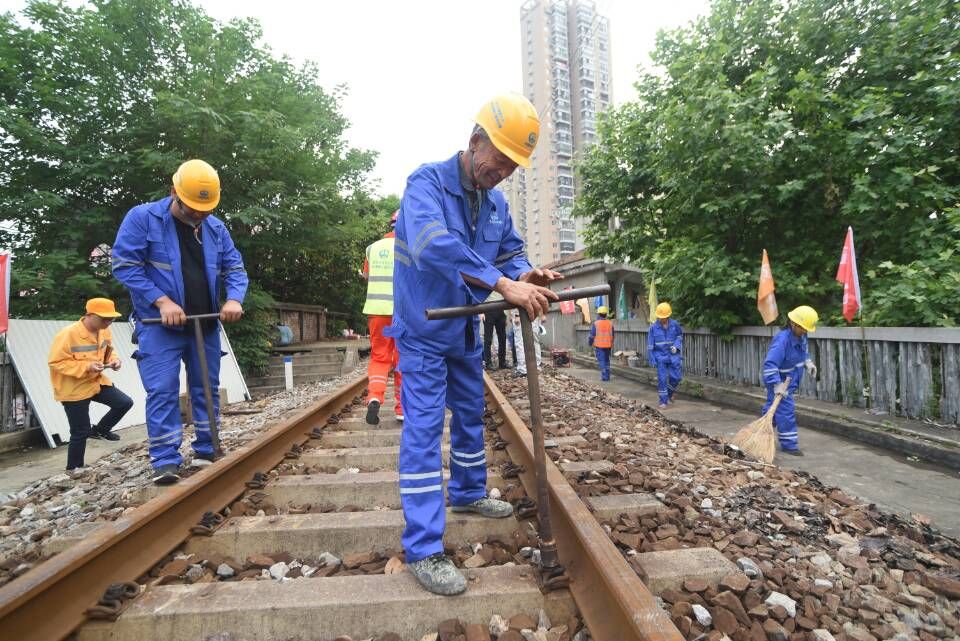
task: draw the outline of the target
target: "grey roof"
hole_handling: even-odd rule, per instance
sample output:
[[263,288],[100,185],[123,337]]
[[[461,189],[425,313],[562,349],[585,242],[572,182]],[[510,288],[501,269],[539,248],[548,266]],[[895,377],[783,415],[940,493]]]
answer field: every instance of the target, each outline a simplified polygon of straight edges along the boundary
[[[69,427],[62,405],[54,400],[48,365],[48,353],[56,333],[74,321],[59,321],[10,319],[7,337],[7,347],[14,367],[50,447],[69,442]],[[145,423],[145,406],[146,394],[140,379],[136,363],[131,357],[137,347],[131,343],[132,327],[128,322],[117,322],[111,327],[115,352],[122,362],[121,370],[117,371],[107,370],[106,375],[115,385],[134,400],[134,406],[118,424],[117,429]],[[227,337],[221,328],[222,351],[228,352],[221,361],[220,387],[227,390],[230,403],[249,399],[249,393]],[[92,402],[90,413],[94,423],[107,412],[107,407]],[[185,369],[181,367],[181,394],[186,390]]]

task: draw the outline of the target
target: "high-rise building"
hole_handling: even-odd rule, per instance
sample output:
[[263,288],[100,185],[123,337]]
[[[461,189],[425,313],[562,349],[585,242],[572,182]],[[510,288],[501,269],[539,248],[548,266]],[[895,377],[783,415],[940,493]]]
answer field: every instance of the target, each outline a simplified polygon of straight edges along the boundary
[[597,141],[596,128],[597,115],[612,103],[610,71],[610,37],[608,20],[596,12],[595,3],[590,0],[527,0],[521,8],[523,92],[536,107],[541,119],[541,135],[529,170],[518,169],[503,186],[517,227],[526,242],[527,255],[535,265],[547,264],[583,248],[581,223],[571,217],[577,187],[572,161]]

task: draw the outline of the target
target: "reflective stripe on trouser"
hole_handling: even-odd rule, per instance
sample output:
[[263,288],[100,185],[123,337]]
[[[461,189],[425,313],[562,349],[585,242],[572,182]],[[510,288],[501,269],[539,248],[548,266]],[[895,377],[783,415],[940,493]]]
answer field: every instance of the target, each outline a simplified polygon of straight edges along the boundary
[[481,352],[461,358],[415,353],[401,356],[400,361],[405,409],[405,421],[401,438],[399,461],[400,495],[406,524],[402,537],[402,543],[408,563],[442,552],[445,523],[445,504],[442,486],[441,440],[443,429],[445,407],[449,407],[453,414],[450,427],[450,479],[447,487],[451,505],[464,505],[485,496],[487,475],[484,447],[482,415],[484,410],[482,364]]
[[[778,433],[780,443],[782,450],[793,450],[798,449],[798,431],[795,413],[795,403],[792,394],[784,397],[779,404],[774,414],[773,421]],[[774,395],[774,386],[767,386],[767,400],[762,409],[762,415],[766,413],[773,401]]]
[[602,381],[608,381],[610,378],[610,358],[611,348],[598,348],[595,348],[595,352]]
[[672,398],[682,378],[682,365],[680,360],[667,357],[657,359],[657,371],[659,403],[666,404]]
[[368,319],[368,326],[371,347],[370,360],[368,367],[368,389],[366,401],[374,399],[383,404],[390,368],[394,369],[395,412],[402,415],[401,394],[401,374],[397,368],[398,354],[394,339],[383,335],[383,329],[392,323],[392,316],[370,315]]
[[[179,408],[180,370],[181,361],[185,363],[195,431],[195,438],[192,444],[195,453],[209,455],[213,453],[211,434],[195,337],[192,326],[182,331],[169,330],[160,326],[143,325],[138,328],[139,337],[137,365],[146,393],[146,417],[151,463],[154,468],[169,464],[180,465],[182,460],[179,450],[182,440],[182,425]],[[205,333],[204,342],[215,415],[219,424],[219,375],[221,360],[219,327]]]

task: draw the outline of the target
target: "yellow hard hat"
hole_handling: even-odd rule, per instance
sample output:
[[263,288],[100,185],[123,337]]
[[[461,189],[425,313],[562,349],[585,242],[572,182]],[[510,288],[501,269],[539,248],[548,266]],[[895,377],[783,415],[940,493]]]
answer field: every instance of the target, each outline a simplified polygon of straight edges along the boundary
[[220,182],[219,177],[215,169],[203,160],[193,159],[182,163],[173,176],[173,187],[179,198],[189,207],[194,210],[203,212],[210,211],[217,207],[220,199]]
[[96,315],[105,318],[117,318],[122,315],[116,311],[114,302],[106,298],[92,298],[87,301],[85,308],[86,313]]
[[529,100],[520,94],[508,93],[496,97],[485,104],[476,117],[475,122],[484,129],[494,146],[502,153],[522,167],[529,168],[531,164],[530,160],[539,138],[540,122],[535,108]]
[[669,318],[672,314],[672,308],[670,304],[666,302],[664,302],[657,305],[655,312],[656,317],[661,319],[665,318]]
[[811,333],[815,332],[817,323],[819,319],[818,314],[811,306],[799,306],[788,312],[788,318],[792,321]]
[[608,308],[605,306],[599,306],[597,309],[597,314],[602,315],[607,315],[608,313]]

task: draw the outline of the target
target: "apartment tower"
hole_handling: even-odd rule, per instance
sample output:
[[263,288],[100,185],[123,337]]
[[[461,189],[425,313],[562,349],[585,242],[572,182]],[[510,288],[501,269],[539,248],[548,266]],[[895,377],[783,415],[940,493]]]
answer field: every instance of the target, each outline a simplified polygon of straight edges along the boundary
[[528,0],[521,6],[521,23],[523,92],[537,108],[541,121],[541,135],[529,170],[518,169],[504,187],[516,226],[526,242],[527,253],[533,265],[542,265],[559,259],[583,248],[582,225],[571,216],[577,186],[572,162],[597,141],[596,128],[597,115],[612,103],[610,71],[610,36],[608,19],[596,13],[595,3],[589,0]]

